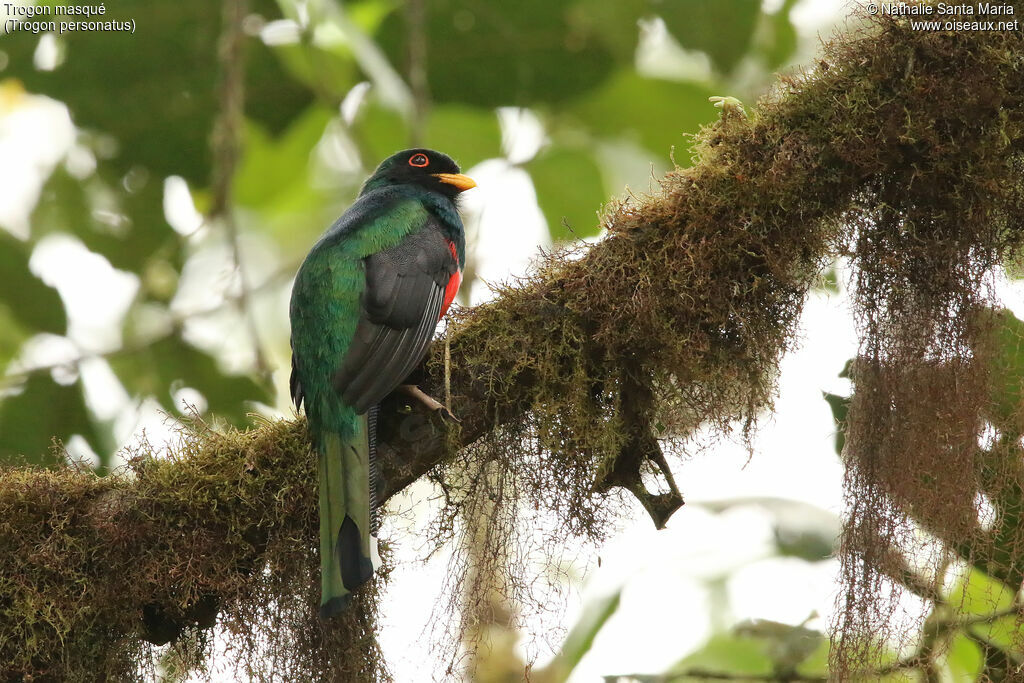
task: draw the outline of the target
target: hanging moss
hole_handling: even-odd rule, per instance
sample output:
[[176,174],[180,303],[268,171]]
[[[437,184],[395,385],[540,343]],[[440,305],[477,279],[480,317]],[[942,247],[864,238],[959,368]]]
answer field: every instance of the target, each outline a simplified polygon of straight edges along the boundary
[[[886,604],[883,578],[905,573],[905,551],[914,551],[909,525],[925,526],[954,550],[1016,578],[1023,554],[1012,544],[1009,558],[976,541],[974,491],[1007,499],[1024,488],[1024,477],[972,456],[986,394],[985,276],[996,262],[1017,257],[1022,240],[1021,153],[1024,148],[1024,52],[1019,32],[912,32],[907,19],[882,17],[829,43],[811,71],[782,81],[749,118],[733,107],[695,139],[693,166],[668,173],[655,193],[611,203],[603,220],[609,235],[592,247],[548,254],[525,278],[499,289],[495,302],[458,313],[429,358],[422,385],[432,396],[448,396],[461,424],[452,429],[392,398],[381,413],[388,495],[427,473],[441,486],[447,504],[435,526],[436,539],[461,538],[463,576],[454,587],[468,604],[484,604],[504,592],[512,621],[534,593],[523,558],[533,549],[520,527],[531,515],[554,515],[559,527],[539,545],[557,549],[570,534],[599,541],[618,510],[620,488],[632,492],[659,525],[682,503],[662,450],[667,441],[683,445],[698,427],[747,434],[771,407],[779,359],[790,346],[808,289],[838,254],[852,258],[862,344],[847,442],[849,520],[843,556],[846,601],[841,607],[833,666],[839,677],[874,666],[889,624],[871,617]],[[353,680],[386,676],[372,637],[374,598],[369,594],[351,622],[325,634],[315,617],[315,489],[310,459],[300,423],[273,423],[245,432],[191,431],[168,460],[140,453],[126,474],[101,479],[68,469],[53,472],[12,468],[0,471],[0,547],[13,549],[0,556],[0,655],[12,680],[27,674],[87,679],[99,670],[120,678],[154,665],[145,638],[191,643],[180,661],[211,664],[202,629],[217,615],[242,663],[286,680],[318,679],[334,672]],[[492,541],[471,523],[486,499]],[[647,491],[642,476],[660,480],[660,491]],[[461,624],[449,632],[463,635],[475,624]]]
[[903,160],[865,177],[842,217],[852,260],[855,313],[862,341],[852,372],[854,395],[847,426],[845,487],[848,512],[842,555],[844,592],[839,604],[831,671],[839,679],[868,674],[891,662],[896,644],[916,652],[896,667],[929,669],[952,637],[918,636],[925,617],[906,611],[907,590],[943,608],[945,574],[954,561],[980,566],[1019,588],[1024,551],[1015,538],[983,530],[981,492],[998,499],[1009,483],[1021,481],[1017,461],[1002,460],[996,486],[985,485],[978,443],[990,408],[989,374],[992,358],[993,267],[1018,257],[1024,236],[1024,202],[1021,190],[1021,98],[1024,93],[1020,32],[915,32],[905,22],[883,21],[877,49],[867,56],[847,46],[835,46],[837,60],[857,59],[876,72],[880,96],[862,102],[877,120],[876,142],[900,150]]

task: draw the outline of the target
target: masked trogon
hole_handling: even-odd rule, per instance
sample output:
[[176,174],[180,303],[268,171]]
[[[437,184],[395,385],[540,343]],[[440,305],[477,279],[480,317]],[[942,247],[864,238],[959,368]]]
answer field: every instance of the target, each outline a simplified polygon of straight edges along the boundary
[[465,233],[457,207],[458,194],[475,186],[450,157],[431,149],[409,149],[388,157],[365,183],[355,203],[318,239],[297,272],[290,303],[292,361],[291,394],[297,407],[305,406],[312,445],[318,456],[322,601],[320,611],[325,619],[342,611],[352,591],[370,578],[377,565],[377,467],[375,461],[375,405],[398,386],[422,360],[437,324],[457,294],[465,261]]

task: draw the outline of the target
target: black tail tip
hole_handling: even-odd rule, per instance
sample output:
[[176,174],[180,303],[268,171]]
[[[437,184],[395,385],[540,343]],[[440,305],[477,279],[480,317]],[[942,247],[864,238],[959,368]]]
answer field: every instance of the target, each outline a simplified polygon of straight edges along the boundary
[[338,597],[334,597],[321,604],[319,611],[320,618],[323,620],[330,620],[345,611],[351,602],[351,594]]

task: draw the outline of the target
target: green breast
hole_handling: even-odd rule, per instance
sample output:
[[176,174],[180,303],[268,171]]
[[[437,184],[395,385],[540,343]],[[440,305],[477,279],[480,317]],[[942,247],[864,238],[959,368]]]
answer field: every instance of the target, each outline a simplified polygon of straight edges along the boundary
[[426,209],[415,199],[401,199],[377,211],[368,211],[365,204],[373,204],[375,192],[365,196],[329,229],[311,251],[299,269],[293,288],[290,307],[292,351],[295,357],[299,380],[303,388],[311,432],[317,440],[323,427],[347,435],[355,428],[355,413],[342,403],[331,388],[331,376],[339,366],[353,338],[360,316],[360,298],[366,286],[364,258],[395,245],[407,235],[423,226],[428,218]]

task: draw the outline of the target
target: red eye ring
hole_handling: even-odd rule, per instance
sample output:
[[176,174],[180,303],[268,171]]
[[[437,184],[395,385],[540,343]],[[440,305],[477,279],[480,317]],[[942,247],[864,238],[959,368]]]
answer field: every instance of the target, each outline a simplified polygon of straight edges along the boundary
[[415,167],[421,168],[429,166],[429,160],[426,155],[421,153],[417,153],[411,157],[408,161],[409,165]]

